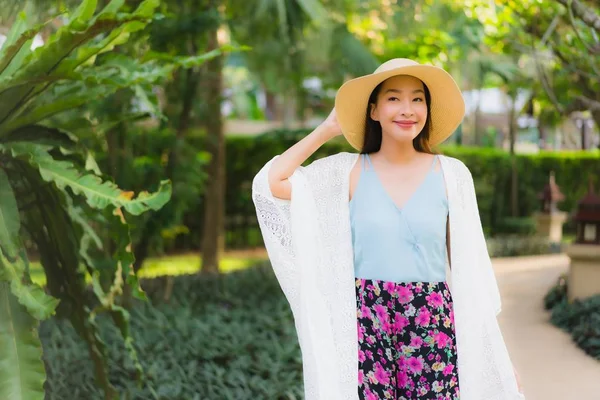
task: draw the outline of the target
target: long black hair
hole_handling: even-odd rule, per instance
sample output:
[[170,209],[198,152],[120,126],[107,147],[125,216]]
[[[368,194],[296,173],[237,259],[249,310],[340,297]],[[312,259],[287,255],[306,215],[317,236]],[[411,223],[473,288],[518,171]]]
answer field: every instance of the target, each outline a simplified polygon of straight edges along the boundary
[[[378,96],[385,81],[377,86],[371,93],[367,107],[366,114],[365,134],[364,138],[363,147],[361,151],[362,154],[367,154],[379,151],[381,147],[382,139],[382,128],[380,122],[376,121],[371,118],[371,107],[377,103]],[[413,140],[413,146],[417,151],[432,154],[436,154],[431,148],[429,141],[430,133],[432,124],[431,119],[431,96],[428,87],[422,81],[424,88],[426,104],[428,112],[425,124],[421,132]]]

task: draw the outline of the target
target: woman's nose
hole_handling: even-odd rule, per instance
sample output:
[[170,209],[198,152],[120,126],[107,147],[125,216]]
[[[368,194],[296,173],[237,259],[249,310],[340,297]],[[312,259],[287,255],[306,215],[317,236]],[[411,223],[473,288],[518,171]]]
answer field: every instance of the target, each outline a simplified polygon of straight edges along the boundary
[[402,101],[400,105],[400,113],[404,116],[411,115],[415,114],[414,113],[411,101]]

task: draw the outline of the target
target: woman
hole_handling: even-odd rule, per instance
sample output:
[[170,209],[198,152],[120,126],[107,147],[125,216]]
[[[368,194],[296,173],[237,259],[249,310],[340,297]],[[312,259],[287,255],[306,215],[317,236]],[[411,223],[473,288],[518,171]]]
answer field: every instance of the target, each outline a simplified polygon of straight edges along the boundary
[[[273,268],[294,314],[302,354],[306,399],[426,399],[499,400],[522,398],[495,316],[500,310],[500,297],[484,240],[471,174],[461,161],[433,153],[431,148],[449,137],[464,117],[464,100],[453,78],[442,69],[405,59],[393,59],[380,66],[374,73],[345,83],[337,93],[335,109],[316,130],[267,164],[254,179],[253,196],[260,225]],[[321,145],[341,133],[360,154],[341,153],[315,161],[307,167],[300,167]],[[447,264],[450,269],[450,283],[446,282]]]

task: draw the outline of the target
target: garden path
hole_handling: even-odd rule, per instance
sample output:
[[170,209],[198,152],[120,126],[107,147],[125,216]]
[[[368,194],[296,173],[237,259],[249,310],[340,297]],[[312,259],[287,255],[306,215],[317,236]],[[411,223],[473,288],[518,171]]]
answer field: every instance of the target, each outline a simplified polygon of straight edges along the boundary
[[499,316],[499,322],[512,360],[520,376],[526,400],[600,400],[600,362],[587,355],[575,345],[570,336],[549,322],[549,313],[543,309],[543,297],[561,274],[567,271],[569,261],[565,254],[557,255],[529,257],[520,257],[516,259],[492,259],[503,301],[503,310]]

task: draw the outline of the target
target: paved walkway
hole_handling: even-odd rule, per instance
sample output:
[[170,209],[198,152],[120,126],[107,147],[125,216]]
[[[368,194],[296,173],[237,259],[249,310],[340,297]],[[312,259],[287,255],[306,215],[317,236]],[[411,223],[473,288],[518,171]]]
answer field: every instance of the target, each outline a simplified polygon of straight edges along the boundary
[[568,334],[557,328],[549,322],[549,313],[543,309],[543,297],[562,273],[567,271],[568,259],[564,254],[538,257],[524,257],[516,259],[494,259],[493,263],[503,300],[503,310],[499,316],[499,321],[512,361],[519,373],[524,392],[527,400],[600,400],[600,362],[588,356],[575,345]]

